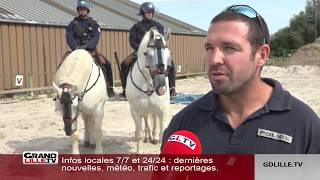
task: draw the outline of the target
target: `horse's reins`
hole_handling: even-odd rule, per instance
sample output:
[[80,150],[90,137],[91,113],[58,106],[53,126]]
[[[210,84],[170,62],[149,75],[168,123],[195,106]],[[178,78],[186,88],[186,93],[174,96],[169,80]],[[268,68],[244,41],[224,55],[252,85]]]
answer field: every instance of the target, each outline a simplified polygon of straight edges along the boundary
[[133,66],[131,67],[130,72],[130,77],[133,84],[138,90],[144,93],[148,96],[151,96],[155,90],[155,89],[152,84],[148,81],[146,77],[142,71],[139,65],[138,59],[135,63],[136,64],[137,64],[139,70],[145,80],[152,89],[150,90],[146,90],[146,91],[141,89],[138,85],[134,82],[132,74],[132,70]]
[[71,122],[74,123],[72,122],[76,121],[79,115],[80,111],[80,103],[83,99],[84,95],[94,87],[98,81],[100,77],[100,68],[101,67],[97,66],[98,68],[98,72],[99,72],[97,77],[95,81],[90,87],[90,88],[87,89],[89,82],[90,81],[93,69],[93,63],[92,66],[90,74],[85,87],[84,91],[78,95],[78,102],[76,115],[72,120]]
[[99,78],[100,78],[100,69],[99,65],[97,65],[99,74],[98,75],[97,79],[95,81],[88,90],[87,87],[89,83],[89,81],[91,77],[93,68],[93,64],[92,63],[92,68],[87,82],[84,90],[81,94],[82,94],[81,99],[82,100],[85,94],[86,93],[92,89],[96,84],[97,83]]
[[[93,63],[92,66],[90,74],[88,79],[86,83],[86,85],[84,91],[79,94],[80,93],[76,93],[74,97],[72,99],[69,94],[70,99],[66,100],[69,101],[71,101],[71,105],[72,103],[72,102],[77,96],[78,98],[78,103],[76,111],[76,113],[75,117],[71,119],[71,124],[75,121],[76,121],[80,113],[80,103],[83,99],[84,95],[94,87],[98,81],[100,77],[100,68],[101,67],[97,66],[98,68],[98,72],[99,72],[98,76],[93,84],[87,89],[89,82],[91,78],[93,67]],[[60,99],[58,95],[57,98],[60,102],[62,104],[61,97]],[[63,94],[65,92],[68,92],[64,90],[68,88],[64,88],[63,90]]]

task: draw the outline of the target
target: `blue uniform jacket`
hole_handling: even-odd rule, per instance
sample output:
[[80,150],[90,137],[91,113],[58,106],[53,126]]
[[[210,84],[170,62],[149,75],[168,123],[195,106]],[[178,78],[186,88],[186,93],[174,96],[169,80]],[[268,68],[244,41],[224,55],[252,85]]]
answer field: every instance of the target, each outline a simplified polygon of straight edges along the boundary
[[90,17],[84,18],[77,17],[72,21],[70,22],[67,28],[66,37],[68,46],[73,50],[79,48],[85,49],[90,51],[95,50],[99,40],[100,34],[100,28],[97,22]]
[[164,35],[164,27],[159,23],[155,21],[142,20],[132,26],[130,30],[129,39],[130,44],[132,48],[136,51],[137,51],[142,40],[146,32],[150,30],[150,28],[155,27],[156,27],[161,34]]

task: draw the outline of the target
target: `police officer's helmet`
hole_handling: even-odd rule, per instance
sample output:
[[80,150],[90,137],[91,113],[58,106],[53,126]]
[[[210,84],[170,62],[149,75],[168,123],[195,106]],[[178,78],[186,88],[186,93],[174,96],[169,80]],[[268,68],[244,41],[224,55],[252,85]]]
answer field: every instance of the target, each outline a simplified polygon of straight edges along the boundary
[[150,12],[154,14],[155,10],[155,7],[153,3],[151,2],[146,2],[142,4],[141,4],[139,13],[138,14],[138,15],[142,15],[142,17],[145,13],[149,12],[150,14]]
[[77,3],[77,10],[79,13],[79,8],[85,8],[89,11],[87,12],[90,12],[90,9],[91,5],[89,1],[82,0],[78,0]]

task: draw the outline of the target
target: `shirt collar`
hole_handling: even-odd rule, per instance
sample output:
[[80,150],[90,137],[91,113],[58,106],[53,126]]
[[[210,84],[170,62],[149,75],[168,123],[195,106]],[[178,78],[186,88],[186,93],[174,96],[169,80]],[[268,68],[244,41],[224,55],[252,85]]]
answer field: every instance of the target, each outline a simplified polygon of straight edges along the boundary
[[[266,109],[270,111],[284,111],[289,110],[291,109],[291,105],[292,99],[290,93],[283,89],[280,83],[277,81],[273,79],[269,78],[262,78],[263,81],[273,87],[273,91],[271,97],[267,103],[265,107],[265,109]],[[203,99],[199,102],[199,106],[198,108],[204,111],[208,111],[212,112],[221,110],[221,107],[218,100],[218,95],[212,91],[211,91],[206,94],[206,95],[199,99]]]
[[273,87],[273,90],[271,98],[269,100],[266,105],[269,110],[277,111],[281,111],[290,110],[291,108],[292,97],[288,91],[284,90],[279,82],[273,79],[269,78],[263,78],[262,80],[268,84]]

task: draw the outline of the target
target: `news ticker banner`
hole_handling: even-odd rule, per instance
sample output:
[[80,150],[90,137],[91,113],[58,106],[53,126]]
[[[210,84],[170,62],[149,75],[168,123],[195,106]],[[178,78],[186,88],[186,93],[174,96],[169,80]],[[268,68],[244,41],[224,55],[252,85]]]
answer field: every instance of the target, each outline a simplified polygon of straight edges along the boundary
[[22,154],[8,155],[0,155],[0,179],[9,180],[33,180],[37,179],[46,180],[57,179],[61,180],[73,178],[82,179],[128,179],[132,180],[137,179],[141,180],[148,179],[154,180],[171,179],[210,179],[229,180],[233,179],[242,180],[299,180],[303,179],[316,180],[320,180],[320,155],[219,155],[197,156],[170,156],[148,155],[105,154],[99,155],[75,155],[59,154],[53,151],[27,151]]

